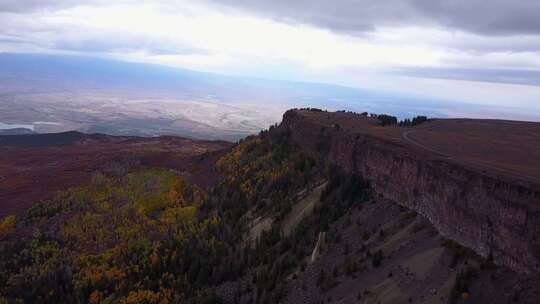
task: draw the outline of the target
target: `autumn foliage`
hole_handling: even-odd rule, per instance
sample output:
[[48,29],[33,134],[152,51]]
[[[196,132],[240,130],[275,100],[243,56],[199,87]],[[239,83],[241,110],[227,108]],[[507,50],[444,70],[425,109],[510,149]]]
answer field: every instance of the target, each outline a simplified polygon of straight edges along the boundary
[[[317,156],[308,154],[290,143],[288,132],[277,127],[239,142],[231,152],[218,161],[216,168],[222,176],[221,181],[206,193],[190,181],[190,173],[158,168],[110,174],[96,173],[88,185],[63,191],[53,199],[39,203],[19,217],[8,217],[0,222],[0,302],[61,303],[222,303],[222,298],[215,292],[225,283],[233,283],[233,299],[249,299],[258,303],[278,303],[286,294],[284,281],[301,267],[311,252],[319,232],[367,197],[367,185],[356,178],[349,178],[332,169]],[[323,204],[315,208],[313,216],[302,221],[290,235],[284,236],[278,224],[290,211],[298,193],[326,180],[328,185],[321,198]],[[276,225],[265,231],[252,243],[245,242],[251,217],[267,217],[275,219]]]

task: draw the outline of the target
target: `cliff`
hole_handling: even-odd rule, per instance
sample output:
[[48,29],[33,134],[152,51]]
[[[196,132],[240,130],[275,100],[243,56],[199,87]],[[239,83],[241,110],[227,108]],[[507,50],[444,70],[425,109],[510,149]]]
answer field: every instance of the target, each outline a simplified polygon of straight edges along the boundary
[[540,274],[540,189],[535,183],[516,180],[474,168],[432,155],[426,151],[420,151],[403,142],[378,135],[374,132],[354,132],[334,124],[329,125],[321,122],[326,112],[292,110],[285,113],[281,127],[288,129],[294,142],[310,151],[326,154],[329,159],[349,172],[360,175],[371,183],[376,192],[383,196],[417,212],[427,218],[442,235],[470,248],[482,256],[491,259],[497,264],[506,266],[520,273]]

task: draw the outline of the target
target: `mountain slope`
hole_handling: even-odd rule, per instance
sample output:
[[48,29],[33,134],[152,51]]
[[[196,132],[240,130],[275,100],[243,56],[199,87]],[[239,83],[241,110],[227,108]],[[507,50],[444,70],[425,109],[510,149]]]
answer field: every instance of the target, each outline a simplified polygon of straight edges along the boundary
[[[181,170],[188,168],[193,172],[193,177],[200,187],[209,188],[217,178],[211,169],[211,161],[227,152],[232,144],[218,141],[196,141],[184,138],[170,137],[147,138],[131,137],[117,137],[99,134],[85,134],[77,132],[61,133],[0,136],[0,217],[13,213],[21,213],[39,201],[49,199],[56,192],[71,187],[83,185],[90,180],[94,174],[101,172],[127,172],[153,167]],[[202,156],[208,158],[200,162]]]
[[[406,196],[394,195],[401,191],[427,196],[430,190],[419,189],[413,177],[406,183],[395,183],[391,176],[399,171],[377,168],[388,163],[381,155],[403,164],[414,164],[413,160],[398,161],[404,157],[424,162],[426,167],[408,166],[408,173],[434,174],[427,169],[448,162],[413,145],[389,140],[394,133],[423,127],[381,127],[379,119],[348,113],[331,113],[318,110],[294,110],[285,114],[282,124],[241,141],[229,150],[210,157],[201,155],[190,160],[206,162],[204,166],[163,166],[162,161],[127,170],[97,171],[89,183],[64,191],[18,215],[5,217],[0,224],[0,299],[48,303],[61,302],[84,303],[322,303],[537,303],[540,281],[533,264],[525,271],[526,260],[516,264],[507,264],[504,251],[485,257],[475,242],[470,246],[466,239],[475,235],[464,231],[461,238],[448,233],[431,215],[454,219],[452,213],[427,213],[428,206],[412,205]],[[206,189],[194,177],[205,168],[219,179]],[[456,180],[440,172],[440,179],[432,190],[440,191]],[[450,202],[438,194],[431,204],[460,207],[459,201]],[[471,230],[488,226],[492,214],[470,225]],[[453,163],[454,172],[468,168],[462,163]],[[521,244],[522,239],[512,238],[519,245],[534,245],[534,239]],[[534,205],[534,201],[524,201],[514,207]],[[373,164],[357,155],[377,158]],[[163,162],[174,154],[160,154]],[[353,143],[366,137],[362,145]],[[426,177],[421,185],[431,185]],[[124,168],[119,161],[113,168]],[[459,221],[448,220],[459,228]],[[477,196],[479,205],[485,199]],[[500,180],[509,183],[503,175]],[[495,228],[484,233],[499,231]]]

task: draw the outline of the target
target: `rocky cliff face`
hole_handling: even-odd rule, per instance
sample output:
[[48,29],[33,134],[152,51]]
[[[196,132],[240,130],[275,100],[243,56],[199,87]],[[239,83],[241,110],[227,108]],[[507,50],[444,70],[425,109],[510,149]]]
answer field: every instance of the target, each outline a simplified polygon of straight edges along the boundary
[[445,160],[429,157],[402,144],[371,135],[344,131],[339,128],[325,127],[295,111],[288,111],[284,116],[281,127],[290,130],[293,140],[298,144],[310,150],[327,154],[330,160],[346,170],[359,175],[370,181],[373,187],[379,194],[419,213],[428,219],[439,231],[442,235],[476,251],[479,255],[493,259],[496,264],[503,265],[522,273],[540,273],[540,189],[532,185],[515,182],[480,172]]

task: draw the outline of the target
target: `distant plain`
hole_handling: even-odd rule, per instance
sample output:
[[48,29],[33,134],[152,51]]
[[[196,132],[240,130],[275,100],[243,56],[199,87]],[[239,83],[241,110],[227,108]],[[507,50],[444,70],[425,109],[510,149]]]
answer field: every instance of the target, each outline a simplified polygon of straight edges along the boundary
[[74,130],[89,133],[102,133],[112,135],[146,136],[173,135],[192,138],[234,141],[260,131],[280,121],[283,113],[289,108],[316,107],[333,110],[367,111],[371,113],[388,113],[402,118],[423,115],[434,117],[456,117],[455,108],[465,109],[458,114],[478,117],[497,115],[488,108],[436,100],[429,100],[327,84],[237,77],[152,65],[83,57],[0,53],[0,133],[10,132],[16,134],[61,132]]

